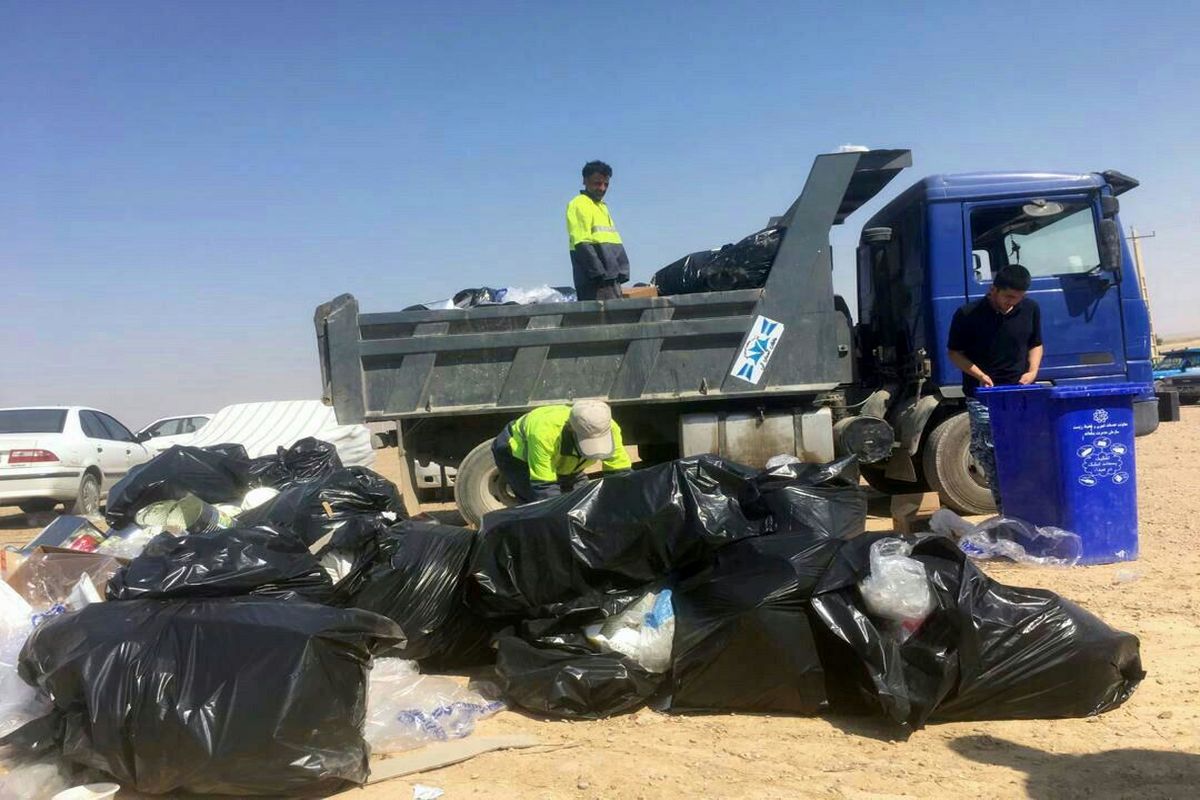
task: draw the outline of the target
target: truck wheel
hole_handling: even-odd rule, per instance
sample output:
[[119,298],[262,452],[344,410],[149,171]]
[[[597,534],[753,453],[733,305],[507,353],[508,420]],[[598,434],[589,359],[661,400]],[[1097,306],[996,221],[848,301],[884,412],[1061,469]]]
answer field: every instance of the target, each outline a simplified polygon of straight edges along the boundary
[[99,513],[100,501],[100,480],[93,472],[87,472],[82,478],[77,496],[70,513],[80,516],[94,516]]
[[994,501],[981,469],[976,465],[970,453],[970,431],[968,415],[964,411],[942,421],[932,432],[925,444],[922,458],[923,472],[933,490],[939,493],[942,504],[962,514],[986,514],[995,513],[996,509]]
[[468,524],[478,528],[483,516],[489,512],[518,505],[520,501],[511,490],[496,466],[491,449],[493,440],[489,438],[474,448],[459,464],[454,489],[455,502],[461,515]]

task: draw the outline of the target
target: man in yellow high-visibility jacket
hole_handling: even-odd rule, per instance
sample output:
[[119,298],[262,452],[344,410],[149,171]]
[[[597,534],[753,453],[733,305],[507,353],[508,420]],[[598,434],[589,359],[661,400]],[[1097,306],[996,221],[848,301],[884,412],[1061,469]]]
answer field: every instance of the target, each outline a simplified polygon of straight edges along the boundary
[[581,400],[572,405],[553,405],[536,408],[506,426],[493,442],[492,451],[497,467],[521,502],[530,502],[556,496],[576,485],[589,464],[601,460],[605,476],[630,471],[631,461],[623,446],[620,427],[612,418],[608,403],[596,400]]
[[612,174],[612,167],[600,161],[590,161],[582,169],[584,188],[568,205],[566,214],[574,283],[578,300],[602,300],[622,298],[621,284],[629,280],[629,261],[622,242],[604,200]]

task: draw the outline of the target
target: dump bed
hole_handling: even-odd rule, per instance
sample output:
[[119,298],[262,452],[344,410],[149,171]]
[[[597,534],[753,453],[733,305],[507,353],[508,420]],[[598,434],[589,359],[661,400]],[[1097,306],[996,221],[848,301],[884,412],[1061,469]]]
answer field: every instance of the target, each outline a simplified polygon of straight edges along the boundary
[[849,382],[852,376],[851,333],[848,314],[834,307],[828,230],[878,193],[912,159],[908,150],[878,150],[817,156],[802,193],[780,221],[785,230],[766,285],[758,289],[649,298],[534,305],[483,306],[470,309],[361,314],[355,297],[345,294],[317,308],[315,318],[325,398],[342,424],[437,415],[519,412],[533,406],[582,398],[603,398],[616,405],[825,391]]

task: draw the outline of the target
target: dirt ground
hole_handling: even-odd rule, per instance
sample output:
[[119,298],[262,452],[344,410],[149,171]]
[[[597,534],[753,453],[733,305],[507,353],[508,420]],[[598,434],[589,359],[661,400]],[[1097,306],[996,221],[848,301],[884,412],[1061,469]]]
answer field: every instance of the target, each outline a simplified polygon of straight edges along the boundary
[[[358,800],[411,797],[416,783],[442,788],[446,798],[596,799],[605,798],[848,798],[855,800],[956,797],[1067,800],[1074,798],[1191,798],[1200,796],[1200,551],[1200,494],[1195,454],[1200,448],[1200,407],[1187,407],[1182,421],[1138,442],[1141,559],[1133,563],[1066,570],[989,566],[986,571],[1004,583],[1049,588],[1083,605],[1113,625],[1139,635],[1147,678],[1126,705],[1101,717],[1067,720],[982,722],[932,725],[903,742],[889,739],[885,728],[866,718],[753,715],[672,716],[645,710],[599,722],[546,721],[507,711],[480,724],[477,734],[534,733],[548,748],[485,754],[465,763],[340,794]],[[34,533],[15,509],[0,509],[0,542],[25,541]],[[888,529],[887,519],[873,518],[870,528]],[[385,461],[378,466],[386,474],[392,467]]]

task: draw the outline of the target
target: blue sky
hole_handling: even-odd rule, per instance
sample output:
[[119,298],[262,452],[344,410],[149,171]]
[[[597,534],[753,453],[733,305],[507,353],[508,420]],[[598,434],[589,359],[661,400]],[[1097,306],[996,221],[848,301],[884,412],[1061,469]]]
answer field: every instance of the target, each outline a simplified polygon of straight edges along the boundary
[[600,157],[616,167],[609,202],[630,253],[635,281],[688,252],[738,239],[786,208],[801,187],[813,156],[845,143],[913,149],[914,168],[834,234],[836,284],[852,297],[851,257],[859,226],[886,198],[925,174],[993,169],[1122,170],[1143,183],[1123,199],[1123,223],[1158,235],[1144,242],[1155,322],[1162,333],[1195,331],[1199,291],[1191,271],[1200,248],[1196,131],[1200,124],[1200,5],[1174,2],[1140,14],[1124,3],[897,4],[554,3],[250,2],[1,2],[0,10],[0,258],[4,304],[0,330],[4,353],[0,405],[55,402],[97,404],[136,426],[157,415],[213,410],[230,402],[316,397],[320,389],[311,314],[318,303],[351,291],[365,310],[394,310],[471,286],[569,284],[563,212],[584,161]]

